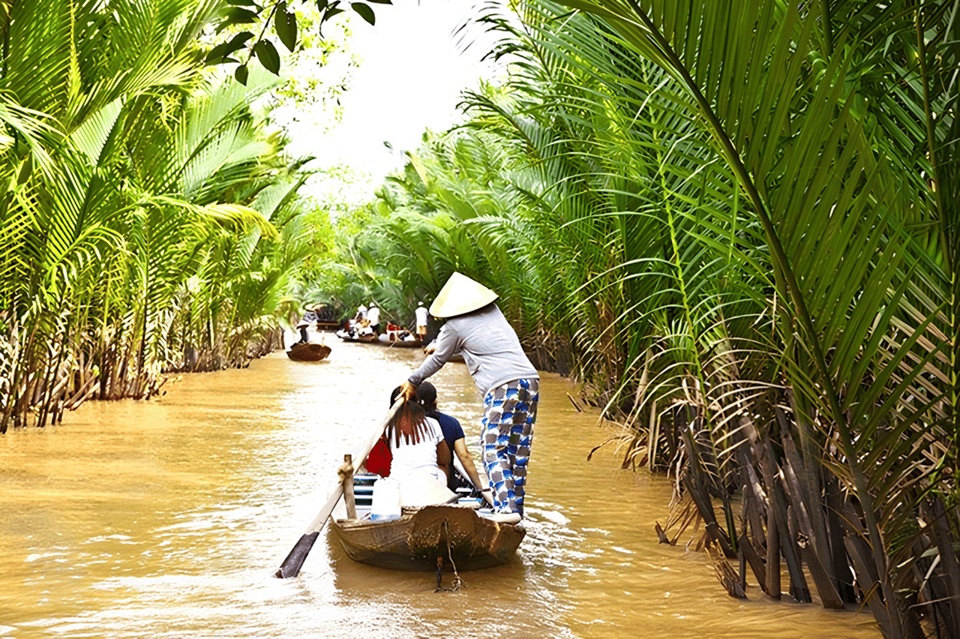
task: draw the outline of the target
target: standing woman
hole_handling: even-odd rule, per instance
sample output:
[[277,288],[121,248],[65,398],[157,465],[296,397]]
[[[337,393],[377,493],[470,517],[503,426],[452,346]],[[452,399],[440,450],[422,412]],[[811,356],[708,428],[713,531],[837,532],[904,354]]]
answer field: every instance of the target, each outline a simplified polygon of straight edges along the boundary
[[402,392],[409,401],[415,398],[417,385],[440,369],[454,353],[460,352],[478,388],[484,396],[484,415],[482,419],[481,444],[484,465],[492,488],[495,509],[494,520],[510,523],[519,522],[522,517],[526,478],[539,396],[539,375],[523,351],[516,334],[494,302],[498,296],[492,290],[455,271],[450,277],[430,307],[430,315],[447,319],[435,342],[436,348],[402,386]]

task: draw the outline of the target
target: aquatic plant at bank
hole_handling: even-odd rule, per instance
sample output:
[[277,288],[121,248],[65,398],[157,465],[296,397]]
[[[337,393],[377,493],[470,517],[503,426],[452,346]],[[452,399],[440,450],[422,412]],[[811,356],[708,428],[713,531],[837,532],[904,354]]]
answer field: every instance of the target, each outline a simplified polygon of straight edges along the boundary
[[387,221],[370,226],[372,255],[392,255],[403,278],[431,290],[420,261],[439,272],[455,266],[502,292],[503,304],[530,349],[554,336],[569,345],[576,377],[607,418],[623,424],[624,465],[668,471],[678,482],[676,517],[658,532],[671,544],[698,518],[706,524],[702,544],[713,556],[724,587],[739,597],[755,582],[769,597],[781,598],[780,568],[786,566],[791,597],[832,607],[869,607],[885,637],[957,636],[960,595],[956,425],[958,306],[956,266],[957,3],[748,3],[520,2],[519,23],[492,1],[481,20],[506,36],[497,55],[511,56],[513,73],[505,87],[486,87],[465,96],[470,122],[421,148],[395,183],[404,196],[383,198],[393,212]]
[[[634,379],[638,414],[651,417],[633,442],[632,459],[661,445],[708,526],[708,540],[724,555],[741,556],[748,565],[769,595],[779,598],[779,557],[787,563],[794,598],[810,600],[800,563],[807,566],[823,606],[868,605],[885,636],[955,636],[960,602],[957,539],[956,339],[955,206],[941,194],[954,191],[957,93],[956,3],[904,3],[883,12],[872,3],[837,3],[823,14],[789,3],[602,3],[570,1],[558,3],[590,13],[616,55],[612,64],[592,59],[614,98],[626,101],[641,121],[652,104],[665,111],[682,137],[673,137],[669,172],[700,181],[700,194],[683,202],[685,189],[670,188],[692,241],[715,259],[723,256],[772,294],[753,312],[753,326],[770,332],[732,330],[741,317],[721,296],[688,294],[700,284],[703,260],[690,264],[676,241],[668,252],[677,267],[675,328],[652,341]],[[662,73],[655,84],[622,72],[633,58],[649,61]],[[742,511],[734,513],[728,496],[735,490],[742,496]],[[711,496],[722,500],[723,518],[713,515]],[[694,176],[693,165],[723,167]],[[838,21],[844,9],[855,12],[855,20]],[[708,281],[726,285],[721,269]]]
[[5,46],[1,82],[5,132],[0,158],[4,187],[0,191],[0,321],[4,344],[0,428],[53,422],[86,398],[148,397],[158,391],[164,370],[204,370],[245,363],[254,349],[271,350],[279,336],[274,315],[290,267],[302,256],[305,244],[293,238],[282,251],[276,239],[300,180],[298,164],[283,157],[284,138],[265,134],[262,118],[250,106],[270,85],[257,76],[246,88],[205,68],[198,34],[218,16],[219,1],[160,0],[146,3],[17,3],[0,15]]

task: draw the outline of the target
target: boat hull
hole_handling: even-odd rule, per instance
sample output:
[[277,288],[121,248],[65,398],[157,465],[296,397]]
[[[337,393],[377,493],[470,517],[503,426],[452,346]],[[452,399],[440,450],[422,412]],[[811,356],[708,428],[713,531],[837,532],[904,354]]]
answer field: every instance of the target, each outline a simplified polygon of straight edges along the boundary
[[326,358],[331,353],[331,348],[327,345],[308,343],[309,344],[297,343],[292,346],[286,353],[291,360],[300,361],[320,361]]
[[332,527],[347,555],[355,561],[388,569],[416,571],[431,571],[437,569],[439,558],[446,569],[451,567],[451,557],[457,570],[475,570],[506,564],[514,555],[526,533],[522,526],[498,523],[479,516],[472,508],[439,504],[406,511],[400,519],[388,522],[333,520]]
[[354,336],[347,332],[342,330],[335,333],[343,342],[352,342],[371,343],[377,341],[377,336],[370,334],[368,335]]
[[381,335],[378,339],[378,343],[384,346],[399,348],[418,348],[422,347],[422,341],[418,340],[391,340],[384,336],[386,335]]

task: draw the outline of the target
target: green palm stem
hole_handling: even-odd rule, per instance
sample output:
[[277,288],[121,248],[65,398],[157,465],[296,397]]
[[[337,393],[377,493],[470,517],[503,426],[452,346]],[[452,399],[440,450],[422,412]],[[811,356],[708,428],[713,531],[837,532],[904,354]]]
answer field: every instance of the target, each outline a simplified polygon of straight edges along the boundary
[[[2,31],[2,54],[3,58],[2,63],[2,69],[0,69],[0,77],[6,79],[9,73],[10,55],[9,47],[10,45],[10,31],[11,17],[8,10],[7,18],[0,27]],[[13,148],[15,150],[20,139],[19,131],[8,122],[5,127],[9,136],[15,141]]]
[[[952,468],[955,474],[960,465],[960,415],[957,408],[960,397],[960,275],[955,268],[950,268],[951,280],[950,320],[952,345],[950,349],[951,371],[951,395],[948,409],[952,430],[952,450],[945,460],[944,468]],[[948,253],[949,265],[955,265],[960,256],[960,229],[953,227],[948,230],[948,239],[952,249]],[[954,491],[955,497],[960,497],[960,484],[954,476]],[[955,220],[958,215],[954,211],[950,216]],[[956,209],[958,203],[952,202],[951,208]],[[949,459],[951,454],[953,459]]]
[[919,6],[915,13],[915,28],[919,52],[920,82],[923,92],[923,105],[927,138],[928,155],[931,167],[934,184],[933,190],[938,209],[942,211],[942,196],[937,185],[939,184],[937,155],[935,146],[934,115],[932,109],[929,83],[930,79],[926,59],[927,55],[925,39],[923,31],[922,18],[923,7]]
[[812,502],[808,502],[807,506],[814,534],[811,540],[816,554],[823,560],[830,555],[823,508],[818,505],[816,497],[823,494],[821,472],[823,468],[822,462],[823,448],[815,436],[815,428],[806,417],[812,413],[804,395],[799,396],[790,389],[787,394],[795,416],[793,420],[800,437],[800,446],[803,462],[802,469],[797,469],[801,474],[808,497],[814,498]]
[[830,57],[833,55],[833,33],[832,29],[830,8],[828,0],[820,0],[821,16],[822,27],[824,42],[826,48],[827,56]]
[[693,96],[726,157],[755,208],[758,217],[763,227],[773,259],[777,281],[789,291],[802,327],[808,338],[815,365],[824,382],[822,388],[831,409],[833,419],[841,435],[841,442],[863,510],[875,563],[879,572],[884,597],[892,614],[896,614],[898,622],[889,628],[892,637],[902,637],[902,624],[895,594],[889,579],[889,572],[873,502],[868,489],[866,478],[858,464],[850,426],[846,422],[835,387],[827,382],[831,379],[819,339],[794,274],[790,268],[788,259],[763,201],[739,155],[721,123],[683,63],[649,17],[635,0],[627,0],[659,48],[661,53],[680,77]]
[[140,334],[140,341],[136,361],[136,370],[134,376],[135,383],[140,384],[142,378],[144,365],[147,355],[146,348],[149,335],[148,332],[148,316],[150,308],[151,290],[153,287],[148,279],[148,285],[144,295],[141,312],[142,320],[142,324]]
[[[677,228],[673,207],[669,199],[665,196],[670,190],[666,182],[663,171],[659,170],[658,176],[663,197],[662,201],[667,217],[671,246],[670,261],[676,272],[676,277],[679,287],[685,322],[688,330],[694,333],[696,329],[689,302],[686,279],[681,262],[681,253],[677,236]],[[712,418],[709,403],[705,397],[708,387],[703,375],[705,367],[700,358],[699,350],[695,345],[692,351],[693,367],[703,401],[701,408],[705,424],[711,424]],[[737,552],[737,538],[733,510],[722,477],[717,477],[721,495],[727,527],[726,531],[729,543],[734,552]],[[711,433],[709,440],[712,454],[720,473],[721,459],[718,453]],[[657,152],[658,166],[663,166],[665,162],[659,145],[655,145]],[[692,444],[689,450],[692,456],[697,449]],[[699,464],[699,459],[691,458],[690,463]],[[653,134],[654,141],[659,139],[655,130]],[[695,344],[699,340],[693,335]]]
[[9,54],[10,26],[10,16],[8,11],[7,18],[0,27],[2,30],[2,53],[3,57],[2,68],[0,72],[4,78],[8,73],[10,59]]
[[[931,75],[927,61],[927,50],[923,22],[923,5],[919,5],[914,14],[914,20],[920,71],[920,82],[923,93],[923,106],[927,144],[927,150],[933,182],[933,197],[940,215],[945,254],[946,270],[950,275],[950,296],[948,325],[952,328],[952,346],[950,350],[950,400],[947,407],[949,412],[948,419],[951,424],[952,449],[940,465],[938,475],[948,468],[957,468],[957,463],[960,459],[960,416],[957,412],[957,406],[960,399],[960,277],[952,265],[957,264],[956,238],[960,236],[954,223],[956,218],[945,209],[944,186],[936,145],[935,121],[930,90]],[[957,203],[952,203],[950,208],[955,208]],[[960,117],[960,114],[954,113],[954,118]],[[939,483],[935,477],[933,483]]]

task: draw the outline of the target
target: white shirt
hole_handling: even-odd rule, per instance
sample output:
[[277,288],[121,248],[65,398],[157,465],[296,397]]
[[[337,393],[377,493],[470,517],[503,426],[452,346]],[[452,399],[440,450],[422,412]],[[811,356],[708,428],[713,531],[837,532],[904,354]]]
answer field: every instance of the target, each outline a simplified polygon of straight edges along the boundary
[[377,325],[379,322],[379,318],[380,312],[379,307],[371,306],[367,312],[366,316],[369,321],[371,325]]
[[417,326],[426,326],[428,317],[428,311],[424,306],[419,306],[415,312],[416,318],[416,322]]
[[419,470],[424,470],[446,484],[446,478],[438,467],[436,451],[437,444],[443,440],[443,435],[439,423],[434,419],[427,416],[426,421],[427,428],[421,430],[421,435],[419,443],[413,443],[413,437],[410,438],[410,443],[406,442],[401,432],[399,446],[396,442],[395,435],[390,438],[389,444],[393,455],[390,475],[401,482],[404,476]]

